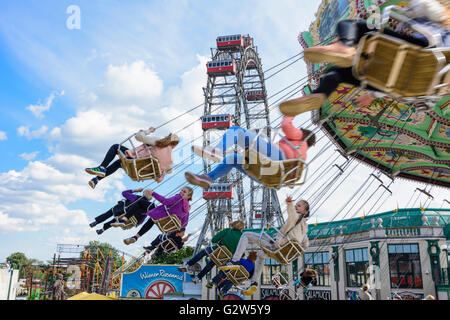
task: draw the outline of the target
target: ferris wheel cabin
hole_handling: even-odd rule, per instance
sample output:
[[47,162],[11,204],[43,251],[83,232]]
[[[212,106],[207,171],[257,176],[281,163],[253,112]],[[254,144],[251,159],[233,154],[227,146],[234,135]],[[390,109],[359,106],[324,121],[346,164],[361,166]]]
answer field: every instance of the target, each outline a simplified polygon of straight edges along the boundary
[[249,101],[259,101],[264,100],[265,96],[265,92],[262,90],[252,90],[246,92],[246,100]]
[[202,128],[203,130],[214,129],[227,129],[231,127],[234,116],[230,114],[217,114],[219,115],[214,115],[202,116],[201,118],[202,124]]
[[251,37],[247,36],[239,35],[231,35],[227,36],[221,36],[217,37],[216,41],[218,50],[238,50],[242,48],[244,48],[250,45],[252,45],[253,42]]
[[237,70],[236,61],[233,59],[227,59],[229,60],[225,60],[211,61],[207,63],[207,74],[211,76],[228,76],[235,75]]
[[231,183],[217,183],[219,184],[214,184],[208,189],[203,191],[203,198],[206,199],[232,199],[234,198],[233,191],[233,184]]

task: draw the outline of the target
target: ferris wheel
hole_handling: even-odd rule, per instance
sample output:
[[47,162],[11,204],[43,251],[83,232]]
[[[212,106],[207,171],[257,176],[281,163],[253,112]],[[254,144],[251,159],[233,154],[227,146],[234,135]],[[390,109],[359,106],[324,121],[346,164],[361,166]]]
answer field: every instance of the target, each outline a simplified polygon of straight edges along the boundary
[[[205,97],[204,108],[204,114],[202,118],[203,140],[203,147],[209,146],[227,129],[232,126],[239,126],[249,129],[260,129],[265,128],[265,134],[270,137],[270,118],[262,64],[252,38],[248,35],[219,36],[216,41],[217,47],[211,49],[211,59],[207,64],[207,85],[203,88]],[[275,219],[277,224],[282,226],[283,220],[276,192],[267,188],[247,178],[238,172],[232,172],[222,178],[208,190],[204,191],[203,197],[207,202],[207,211],[206,218],[197,242],[196,251],[200,249],[208,229],[213,234],[224,227],[226,223],[225,218],[229,221],[238,219],[246,222],[247,228],[260,228],[267,223],[273,223]],[[210,172],[212,168],[211,160],[203,159],[204,173]]]

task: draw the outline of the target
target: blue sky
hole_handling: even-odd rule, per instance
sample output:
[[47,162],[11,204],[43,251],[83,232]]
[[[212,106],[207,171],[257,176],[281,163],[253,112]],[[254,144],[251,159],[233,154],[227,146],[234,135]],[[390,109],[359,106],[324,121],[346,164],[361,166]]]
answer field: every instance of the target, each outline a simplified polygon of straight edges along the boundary
[[[119,142],[137,130],[164,123],[203,101],[202,87],[206,85],[206,63],[210,56],[210,49],[219,35],[250,34],[255,40],[265,70],[302,51],[296,39],[299,32],[307,30],[319,5],[319,0],[296,0],[196,1],[178,0],[156,1],[80,1],[44,0],[40,1],[1,1],[0,8],[0,145],[3,156],[0,163],[0,262],[13,252],[22,251],[29,257],[45,260],[51,259],[58,243],[84,244],[91,240],[105,241],[124,251],[135,254],[158,234],[154,229],[133,246],[125,246],[121,241],[138,230],[111,230],[99,237],[87,224],[97,215],[113,206],[120,198],[120,192],[126,188],[145,187],[148,183],[134,183],[120,171],[104,181],[93,191],[87,184],[90,177],[84,171],[85,167],[97,165],[110,145]],[[305,75],[306,65],[301,60],[266,84],[270,95]],[[160,129],[161,136],[175,131],[199,118],[202,112],[200,108]],[[80,7],[81,29],[67,29],[66,22],[70,15],[65,12],[71,4]],[[183,174],[178,174],[168,183],[157,188],[158,193],[169,196],[173,188],[184,183]],[[201,135],[200,124],[180,133],[183,144]],[[349,185],[355,185],[366,177],[370,169],[363,167],[350,178]],[[199,214],[190,224],[190,232],[200,228],[204,215]],[[175,152],[175,162],[186,157],[189,148]],[[318,216],[326,220],[330,215],[325,206]],[[202,169],[200,162],[189,170]],[[195,200],[200,198],[201,190],[196,190]],[[410,193],[405,192],[402,202],[409,198]],[[338,198],[331,208],[344,201]],[[271,116],[278,117],[280,113],[276,109]],[[307,120],[309,115],[302,116],[299,122]],[[289,191],[281,191],[281,199]],[[392,201],[385,208],[393,208]]]
[[[0,162],[1,189],[0,210],[0,261],[4,260],[11,252],[20,251],[31,257],[43,260],[50,259],[59,243],[84,243],[96,239],[109,242],[123,250],[133,253],[158,233],[154,230],[134,248],[124,246],[122,240],[135,232],[112,230],[99,237],[86,225],[96,216],[116,203],[122,190],[129,187],[136,188],[148,183],[136,184],[119,172],[92,191],[87,184],[90,177],[82,171],[84,167],[96,165],[110,145],[120,141],[139,129],[160,124],[190,108],[203,102],[202,88],[206,83],[205,64],[218,35],[249,33],[255,38],[264,66],[271,66],[299,52],[296,36],[307,27],[319,2],[310,0],[299,6],[297,1],[247,1],[243,3],[216,0],[213,7],[209,1],[67,1],[50,1],[2,1],[0,13],[0,110],[0,144],[4,155]],[[161,135],[173,131],[201,116],[201,108],[161,129]],[[71,4],[80,7],[80,29],[67,29],[66,22],[70,15],[66,11]],[[172,188],[161,186],[157,191],[164,195],[185,181],[183,177],[174,176]],[[185,142],[201,134],[198,127],[183,136]],[[202,223],[199,216],[197,226],[192,222],[194,230]],[[304,72],[302,66],[291,72]],[[183,157],[176,153],[175,159]]]

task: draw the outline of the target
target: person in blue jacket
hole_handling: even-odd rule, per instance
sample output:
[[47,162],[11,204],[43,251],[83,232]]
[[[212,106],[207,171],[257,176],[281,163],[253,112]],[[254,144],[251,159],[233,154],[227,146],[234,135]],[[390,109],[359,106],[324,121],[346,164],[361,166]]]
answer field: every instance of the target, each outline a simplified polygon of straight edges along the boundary
[[[226,277],[226,273],[224,271],[220,271],[206,286],[208,288],[212,288],[215,284],[219,290],[221,296],[226,294],[233,286],[233,282]],[[251,278],[254,272],[255,262],[257,258],[257,251],[250,251],[247,258],[241,258],[239,261],[240,265],[241,265],[246,269],[249,274],[249,278]]]

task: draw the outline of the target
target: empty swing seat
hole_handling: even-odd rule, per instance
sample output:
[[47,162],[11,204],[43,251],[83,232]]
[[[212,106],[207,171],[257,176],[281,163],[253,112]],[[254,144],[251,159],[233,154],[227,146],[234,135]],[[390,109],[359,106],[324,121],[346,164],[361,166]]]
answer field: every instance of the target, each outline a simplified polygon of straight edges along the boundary
[[[121,227],[123,230],[127,230],[132,228],[136,226],[137,226],[138,222],[135,216],[131,216],[125,223],[125,226],[121,226]],[[119,216],[119,219],[121,219],[126,215],[124,214],[123,214]]]
[[300,244],[296,241],[291,240],[285,244],[274,251],[268,249],[262,246],[261,248],[267,256],[275,260],[283,265],[287,264],[291,262],[295,259],[304,251]]
[[222,266],[231,260],[232,256],[232,254],[229,249],[225,246],[221,246],[217,248],[209,255],[209,257],[218,267]]
[[165,217],[160,219],[152,219],[155,224],[159,228],[161,232],[165,234],[173,231],[181,229],[181,223],[179,219],[176,215],[169,215]]
[[251,149],[247,149],[245,152],[245,158],[243,168],[247,174],[255,179],[265,186],[265,187],[278,189],[287,186],[292,187],[302,185],[306,181],[300,182],[299,181],[302,175],[305,164],[304,160],[300,158],[276,161],[262,155]]
[[132,180],[137,182],[152,179],[156,179],[161,176],[161,170],[159,165],[159,161],[154,157],[151,156],[143,158],[127,158],[123,152],[119,150],[118,154],[121,161],[121,165],[123,169],[126,173]]
[[230,270],[227,272],[226,273],[226,277],[236,286],[249,279],[250,276],[248,272],[244,267],[245,266],[240,265],[239,268],[239,269],[234,270]]
[[368,85],[395,97],[408,99],[412,101],[437,100],[432,98],[448,95],[448,86],[450,82],[450,48],[426,49],[397,38],[380,33],[373,32],[366,35],[360,40],[353,66],[353,74],[364,85]]

